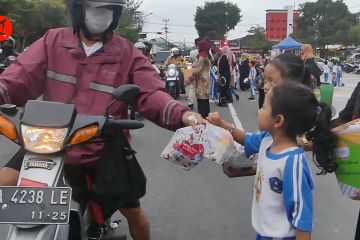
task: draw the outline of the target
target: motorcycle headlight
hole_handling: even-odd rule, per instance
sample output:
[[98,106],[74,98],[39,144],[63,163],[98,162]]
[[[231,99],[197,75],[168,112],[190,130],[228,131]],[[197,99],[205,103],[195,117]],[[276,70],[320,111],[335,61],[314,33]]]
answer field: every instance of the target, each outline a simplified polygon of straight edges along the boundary
[[59,151],[64,147],[64,142],[68,132],[68,128],[55,128],[37,127],[25,125],[21,125],[22,136],[24,144],[24,148],[32,152],[37,153],[45,154],[54,153]]
[[168,69],[167,74],[167,75],[171,77],[175,76],[176,72],[176,70],[171,68],[172,69]]

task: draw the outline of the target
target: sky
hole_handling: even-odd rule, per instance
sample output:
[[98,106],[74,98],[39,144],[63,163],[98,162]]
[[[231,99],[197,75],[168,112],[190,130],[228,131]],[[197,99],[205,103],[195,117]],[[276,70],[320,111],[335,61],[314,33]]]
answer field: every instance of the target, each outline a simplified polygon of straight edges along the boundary
[[[169,34],[168,37],[170,41],[185,42],[188,44],[192,44],[194,39],[198,37],[194,24],[194,16],[197,6],[204,6],[205,0],[144,0],[139,10],[143,12],[145,17],[145,22],[143,32],[149,32],[148,37],[149,39],[159,37],[161,36],[150,32],[161,32],[164,27],[163,19],[168,19]],[[229,32],[228,39],[233,39],[245,36],[250,28],[251,26],[258,25],[265,27],[266,18],[265,10],[270,9],[283,9],[284,6],[291,5],[297,9],[298,5],[305,2],[314,2],[314,0],[240,0],[231,0],[227,2],[236,3],[241,10],[242,20],[235,29]],[[360,0],[343,0],[345,4],[347,4],[351,12],[360,12]]]

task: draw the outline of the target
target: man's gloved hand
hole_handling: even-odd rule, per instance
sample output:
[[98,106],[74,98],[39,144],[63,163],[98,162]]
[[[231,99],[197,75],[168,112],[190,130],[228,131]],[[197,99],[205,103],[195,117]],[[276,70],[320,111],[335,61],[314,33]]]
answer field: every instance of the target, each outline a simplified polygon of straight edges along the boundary
[[194,112],[188,111],[184,113],[182,117],[182,122],[184,126],[193,126],[202,124],[206,124],[206,120],[199,114]]

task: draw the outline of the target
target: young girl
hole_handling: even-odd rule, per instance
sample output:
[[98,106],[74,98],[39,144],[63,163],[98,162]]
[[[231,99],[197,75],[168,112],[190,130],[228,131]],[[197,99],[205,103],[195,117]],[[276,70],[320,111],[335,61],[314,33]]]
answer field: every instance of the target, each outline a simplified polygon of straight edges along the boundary
[[313,211],[312,192],[314,183],[304,150],[297,145],[296,137],[305,133],[308,139],[314,142],[313,150],[315,165],[320,168],[320,175],[335,171],[337,165],[331,154],[336,145],[336,137],[330,130],[331,108],[325,103],[319,103],[311,90],[303,85],[295,82],[288,81],[272,88],[266,95],[263,108],[259,110],[258,122],[261,133],[246,133],[221,119],[218,113],[209,113],[208,122],[229,130],[236,141],[245,146],[245,151],[248,156],[258,153],[258,160],[257,167],[243,170],[237,170],[224,166],[225,173],[230,177],[256,175],[252,209],[252,224],[257,234],[257,240],[274,239],[272,238],[291,240],[307,240],[311,239]]

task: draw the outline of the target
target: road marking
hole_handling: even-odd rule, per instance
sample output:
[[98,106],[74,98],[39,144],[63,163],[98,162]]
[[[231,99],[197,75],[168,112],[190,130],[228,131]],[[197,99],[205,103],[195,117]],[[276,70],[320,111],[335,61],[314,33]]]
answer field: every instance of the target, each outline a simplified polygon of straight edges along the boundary
[[0,204],[4,203],[3,202],[2,195],[2,190],[0,190]]
[[239,129],[243,131],[244,131],[244,129],[240,120],[239,119],[237,114],[234,108],[232,103],[228,103],[228,106],[231,114],[234,121],[235,126]]

